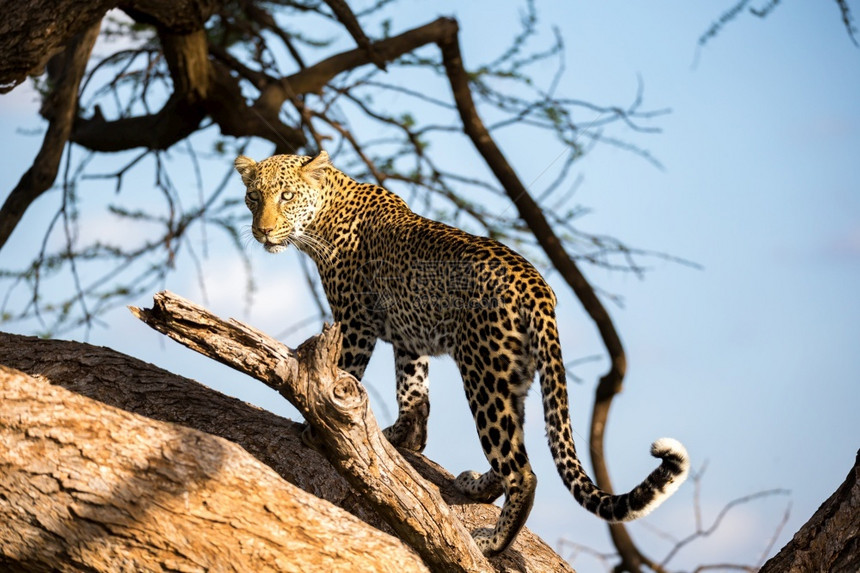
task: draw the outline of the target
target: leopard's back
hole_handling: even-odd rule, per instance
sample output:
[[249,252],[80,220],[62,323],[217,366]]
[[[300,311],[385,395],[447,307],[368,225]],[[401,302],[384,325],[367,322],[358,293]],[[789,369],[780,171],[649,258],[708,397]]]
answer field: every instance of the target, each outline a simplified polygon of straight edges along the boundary
[[[535,269],[522,257],[497,242],[472,236],[458,229],[425,218],[408,211],[397,218],[387,230],[380,232],[378,219],[370,219],[360,226],[363,247],[356,257],[349,258],[348,271],[334,263],[335,271],[321,270],[322,274],[331,277],[324,289],[339,301],[336,315],[354,314],[350,304],[357,302],[366,310],[367,319],[375,325],[378,338],[420,354],[452,354],[458,344],[478,332],[483,325],[498,320],[499,313],[509,309],[534,306],[536,298],[545,299],[554,307],[554,295]],[[346,300],[334,293],[353,291],[353,300]]]

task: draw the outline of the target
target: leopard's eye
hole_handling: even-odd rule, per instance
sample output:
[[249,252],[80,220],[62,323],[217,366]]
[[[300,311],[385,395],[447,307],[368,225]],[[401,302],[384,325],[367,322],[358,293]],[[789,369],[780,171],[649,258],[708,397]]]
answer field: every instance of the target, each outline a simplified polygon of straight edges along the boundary
[[284,201],[289,201],[294,197],[294,193],[290,191],[286,191],[281,194],[281,199]]
[[258,191],[250,191],[246,194],[246,198],[250,201],[255,203],[259,201],[260,197],[260,195]]

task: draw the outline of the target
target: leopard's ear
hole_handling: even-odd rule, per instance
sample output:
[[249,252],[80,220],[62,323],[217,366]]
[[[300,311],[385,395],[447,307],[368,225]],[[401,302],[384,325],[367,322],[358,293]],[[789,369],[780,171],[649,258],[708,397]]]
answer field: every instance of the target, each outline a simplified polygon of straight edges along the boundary
[[256,173],[257,163],[252,159],[244,155],[240,155],[234,160],[234,165],[238,173],[241,175],[243,182],[246,186],[250,186],[256,177]]
[[328,153],[322,149],[317,156],[302,166],[301,171],[303,178],[310,184],[318,186],[324,182],[327,168],[332,167]]

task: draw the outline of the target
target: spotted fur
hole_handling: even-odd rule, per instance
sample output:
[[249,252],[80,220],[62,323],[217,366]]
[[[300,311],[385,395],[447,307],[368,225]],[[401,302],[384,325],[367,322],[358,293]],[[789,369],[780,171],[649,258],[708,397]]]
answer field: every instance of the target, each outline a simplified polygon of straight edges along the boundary
[[398,418],[384,433],[395,446],[422,451],[428,435],[428,356],[450,354],[456,361],[490,470],[482,474],[467,471],[456,478],[456,487],[474,499],[489,502],[505,493],[501,515],[494,529],[475,532],[476,542],[487,556],[503,551],[514,539],[530,513],[537,481],[527,458],[523,436],[524,399],[535,376],[539,372],[548,441],[559,473],[576,500],[589,511],[608,521],[626,521],[646,514],[674,492],[687,475],[689,466],[686,451],[676,440],[665,438],[654,443],[650,452],[663,463],[628,494],[612,495],[599,490],[585,473],[577,457],[570,422],[565,375],[554,310],[556,300],[553,292],[532,264],[506,246],[417,215],[400,198],[379,186],[356,182],[332,166],[325,151],[314,158],[280,154],[258,163],[241,155],[234,163],[247,188],[246,202],[253,215],[252,236],[273,254],[293,244],[314,259],[335,320],[341,323],[344,343],[339,366],[361,379],[378,338],[392,343],[395,355]]

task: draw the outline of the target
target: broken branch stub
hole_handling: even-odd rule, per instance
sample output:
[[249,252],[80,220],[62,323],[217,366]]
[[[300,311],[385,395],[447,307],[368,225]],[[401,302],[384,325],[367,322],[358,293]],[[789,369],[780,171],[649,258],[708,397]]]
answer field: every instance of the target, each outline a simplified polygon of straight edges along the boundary
[[341,345],[341,334],[338,326],[326,326],[321,334],[311,338],[294,351],[263,333],[236,320],[225,321],[202,308],[166,290],[155,295],[152,309],[130,308],[133,314],[150,326],[188,347],[257,379],[276,390],[296,407],[314,430],[323,452],[335,468],[369,503],[403,540],[412,546],[433,570],[476,572],[493,570],[472,540],[470,534],[454,516],[436,488],[423,479],[384,438],[368,405],[366,392],[359,382],[336,367]]

